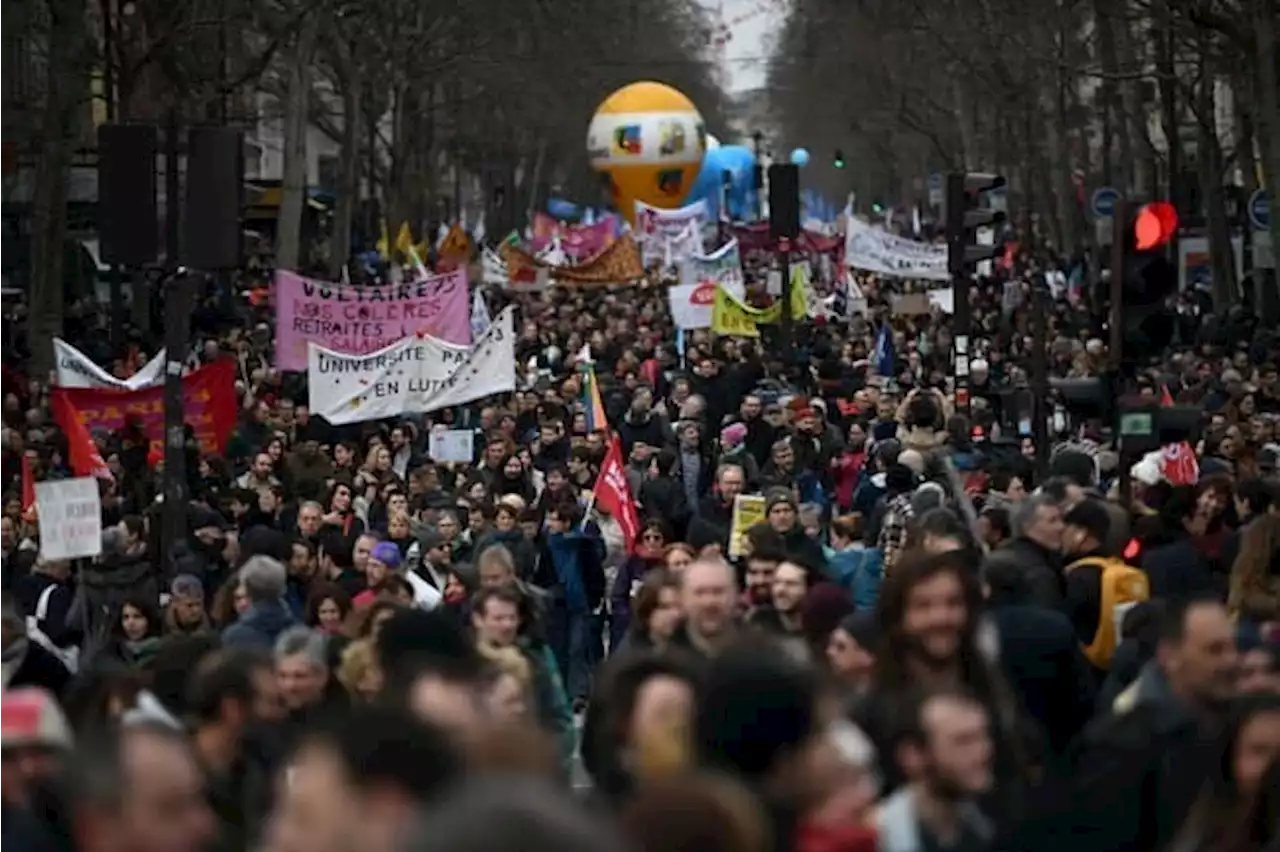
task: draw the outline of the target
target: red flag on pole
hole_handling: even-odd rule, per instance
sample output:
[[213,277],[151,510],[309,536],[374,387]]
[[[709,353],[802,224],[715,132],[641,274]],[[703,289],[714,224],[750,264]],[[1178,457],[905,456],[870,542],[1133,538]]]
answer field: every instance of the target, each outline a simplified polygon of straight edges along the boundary
[[603,460],[594,490],[595,504],[609,513],[618,523],[624,536],[628,553],[632,553],[639,535],[640,524],[636,506],[629,487],[619,438],[616,434],[611,437],[609,448]]
[[87,476],[114,481],[114,477],[101,455],[78,411],[62,389],[55,389],[50,397],[50,408],[55,422],[59,425],[67,439],[68,449],[68,460],[72,469],[77,476]]
[[[1162,449],[1160,468],[1162,477],[1173,485],[1193,485],[1198,481],[1199,473],[1198,461],[1194,449],[1189,442],[1184,441],[1178,443],[1165,445]],[[1162,385],[1160,403],[1162,407],[1171,407],[1175,402],[1167,387]]]

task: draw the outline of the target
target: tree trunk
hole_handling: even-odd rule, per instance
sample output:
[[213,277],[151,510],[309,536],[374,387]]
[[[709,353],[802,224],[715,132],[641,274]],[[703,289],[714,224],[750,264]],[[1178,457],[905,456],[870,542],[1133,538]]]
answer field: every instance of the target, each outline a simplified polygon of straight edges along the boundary
[[[1280,198],[1280,82],[1277,78],[1277,65],[1280,58],[1277,54],[1276,16],[1280,11],[1280,5],[1274,0],[1254,0],[1254,26],[1256,37],[1258,75],[1256,100],[1258,124],[1261,132],[1264,170],[1271,203],[1270,229],[1272,257],[1280,256],[1280,216],[1276,214],[1277,202]],[[1274,289],[1280,281],[1280,272],[1273,269],[1271,285]]]
[[[1179,189],[1182,166],[1182,150],[1179,132],[1175,68],[1174,59],[1176,43],[1170,0],[1161,0],[1156,4],[1157,20],[1156,47],[1156,69],[1160,77],[1160,104],[1161,124],[1166,138],[1167,152],[1166,198],[1175,208],[1181,218],[1189,212],[1183,209]],[[1179,258],[1178,239],[1176,232],[1168,245],[1169,257]]]
[[307,156],[308,109],[312,82],[311,65],[315,41],[318,15],[305,15],[290,58],[288,83],[283,114],[283,170],[279,216],[277,224],[276,268],[297,271],[305,260],[302,242],[303,217],[306,205],[308,167]]
[[351,235],[359,188],[360,144],[362,80],[358,79],[357,73],[349,74],[343,85],[343,119],[339,184],[332,227],[332,245],[330,257],[330,277],[336,281],[340,278],[343,266],[349,262],[351,251]]
[[[1151,142],[1145,121],[1148,112],[1141,96],[1140,81],[1126,81],[1120,88],[1126,132],[1132,147],[1131,198],[1138,199],[1153,198],[1155,194],[1156,176],[1156,152]],[[1139,60],[1135,47],[1135,40],[1124,17],[1125,8],[1121,5],[1119,23],[1112,28],[1116,41],[1119,67],[1126,73],[1131,73],[1145,64]]]
[[76,87],[82,82],[80,50],[85,46],[84,5],[73,0],[52,0],[49,4],[49,24],[45,98],[41,112],[39,154],[35,169],[32,204],[30,290],[33,374],[43,379],[54,366],[52,346],[47,341],[62,334],[64,318],[64,245],[66,234],[67,195],[73,140],[75,107],[81,96]]
[[1200,52],[1200,82],[1197,94],[1197,109],[1199,129],[1198,173],[1205,197],[1205,211],[1213,277],[1213,298],[1217,310],[1222,314],[1235,300],[1237,295],[1235,258],[1231,240],[1230,227],[1226,215],[1224,191],[1222,185],[1221,150],[1215,127],[1215,110],[1214,75],[1207,53],[1209,49],[1208,39],[1203,34],[1197,39]]

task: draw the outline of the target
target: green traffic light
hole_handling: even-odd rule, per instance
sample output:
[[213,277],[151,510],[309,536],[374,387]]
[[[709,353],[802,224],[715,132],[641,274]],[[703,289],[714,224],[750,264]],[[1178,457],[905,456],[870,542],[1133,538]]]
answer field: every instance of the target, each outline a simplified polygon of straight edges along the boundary
[[883,206],[878,203],[873,203],[872,207],[872,211],[877,214],[883,212]]
[[845,158],[842,150],[837,149],[834,154],[833,162],[835,167],[842,170],[845,166]]

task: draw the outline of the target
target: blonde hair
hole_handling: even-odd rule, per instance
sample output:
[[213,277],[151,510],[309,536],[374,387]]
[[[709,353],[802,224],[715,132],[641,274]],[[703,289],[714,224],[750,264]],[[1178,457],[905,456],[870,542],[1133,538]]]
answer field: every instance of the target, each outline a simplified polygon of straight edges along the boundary
[[357,696],[359,685],[364,678],[378,666],[373,639],[364,638],[353,641],[343,650],[337,672],[337,678],[350,695]]

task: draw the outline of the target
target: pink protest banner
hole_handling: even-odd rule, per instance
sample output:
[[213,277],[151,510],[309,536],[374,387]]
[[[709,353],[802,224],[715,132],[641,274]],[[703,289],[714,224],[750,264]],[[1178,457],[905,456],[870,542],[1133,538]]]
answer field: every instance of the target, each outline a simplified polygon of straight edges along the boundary
[[422,333],[453,344],[471,345],[470,300],[465,267],[447,273],[397,285],[353,286],[307,278],[286,270],[275,272],[275,298],[277,323],[276,354],[277,367],[282,370],[306,371],[308,340],[344,353],[361,354],[381,349],[413,334]]
[[537,214],[530,243],[535,252],[539,252],[549,247],[555,237],[559,237],[562,250],[571,258],[583,259],[597,255],[612,243],[618,231],[618,222],[615,216],[606,216],[590,225],[562,225],[544,214]]

